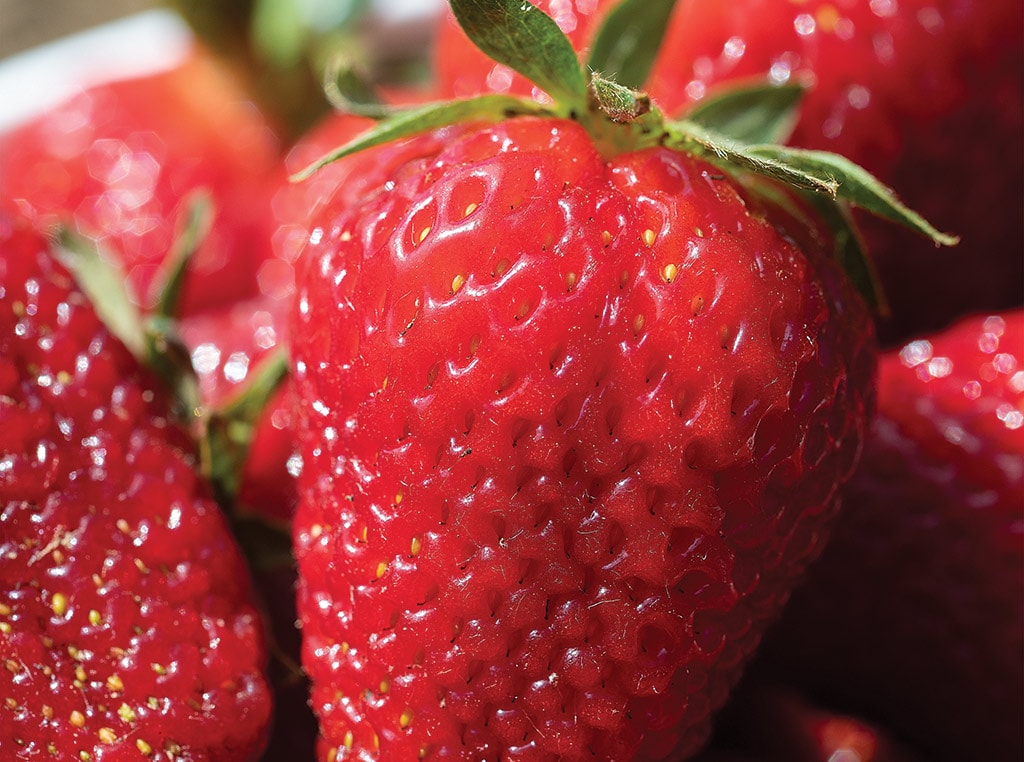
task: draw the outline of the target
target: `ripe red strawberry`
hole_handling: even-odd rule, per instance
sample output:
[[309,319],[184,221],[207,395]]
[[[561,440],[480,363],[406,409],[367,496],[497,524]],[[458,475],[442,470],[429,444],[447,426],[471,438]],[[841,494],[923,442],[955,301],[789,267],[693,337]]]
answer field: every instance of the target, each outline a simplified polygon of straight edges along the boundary
[[[606,116],[602,81],[589,92],[569,67],[544,83],[563,100],[551,109],[500,98],[455,107],[467,124],[432,106],[385,121],[374,136],[404,138],[340,160],[345,179],[311,217],[309,244],[302,254],[293,337],[303,463],[295,535],[305,662],[321,724],[320,759],[681,759],[698,751],[708,735],[709,722],[806,564],[817,555],[835,510],[837,488],[856,463],[872,391],[873,335],[865,308],[811,231],[786,231],[793,220],[707,159],[652,114]],[[527,69],[542,56],[528,40],[543,40],[563,63],[575,55],[547,18],[517,2],[456,3],[492,40],[511,41],[510,58]],[[415,136],[405,125],[446,124]]]
[[193,259],[183,302],[185,313],[260,294],[261,264],[270,257],[271,221],[269,191],[278,159],[276,137],[230,76],[198,48],[181,66],[150,76],[107,83],[87,90],[29,122],[0,135],[0,186],[3,196],[44,230],[71,217],[79,230],[122,259],[133,290],[140,302],[149,307],[160,267],[172,245],[184,200],[194,191],[203,190],[212,197],[216,218],[212,229]]
[[5,758],[212,760],[256,759],[262,747],[270,714],[270,699],[262,672],[266,659],[261,623],[251,603],[247,572],[223,517],[195,473],[196,459],[187,435],[170,419],[168,399],[127,350],[105,327],[41,238],[5,217],[0,223],[0,501],[0,696],[0,750]]
[[[962,237],[961,247],[944,252],[899,231],[865,221],[873,255],[892,306],[893,318],[882,325],[883,338],[890,340],[940,328],[969,311],[1006,309],[1024,303],[1024,212],[1019,202],[1024,190],[1024,37],[1019,33],[1024,19],[1017,0],[875,0],[740,0],[736,2],[694,0],[678,3],[647,88],[665,111],[676,112],[728,82],[756,77],[779,83],[799,81],[810,85],[791,144],[832,151],[857,161],[889,184],[913,207]],[[450,19],[440,28],[436,62],[441,90],[462,95],[482,91],[529,92],[524,81],[486,63]],[[598,20],[613,3],[578,0],[574,3],[542,0],[577,38],[590,43]]]
[[880,367],[879,412],[862,466],[845,491],[846,512],[824,557],[787,612],[769,655],[774,668],[819,693],[873,715],[929,751],[931,759],[1017,760],[1024,755],[1024,562],[1024,311],[997,317],[974,317],[937,336],[916,341],[885,355]]

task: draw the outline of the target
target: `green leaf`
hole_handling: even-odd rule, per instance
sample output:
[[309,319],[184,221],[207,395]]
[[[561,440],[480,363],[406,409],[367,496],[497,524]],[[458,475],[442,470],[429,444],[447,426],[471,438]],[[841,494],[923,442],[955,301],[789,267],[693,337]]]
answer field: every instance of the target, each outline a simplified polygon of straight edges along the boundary
[[205,191],[196,191],[186,199],[181,222],[170,252],[162,267],[162,276],[156,287],[156,296],[153,301],[155,314],[162,317],[171,318],[177,316],[180,299],[189,262],[210,231],[213,223],[214,213],[212,197]]
[[190,428],[194,427],[202,413],[201,395],[197,376],[191,361],[190,352],[178,334],[174,318],[153,314],[143,325],[145,352],[141,359],[156,375],[171,394],[176,415]]
[[96,242],[62,226],[57,232],[56,256],[72,273],[77,283],[88,298],[105,326],[137,357],[144,358],[146,354],[146,344],[140,311],[129,295],[126,275],[120,262],[114,257],[102,253]]
[[222,504],[233,505],[241,484],[241,477],[255,430],[270,400],[287,378],[288,372],[287,352],[279,350],[262,361],[239,393],[221,407],[208,411],[205,436],[201,443],[201,454],[205,475],[210,479]]
[[820,194],[804,191],[802,196],[807,204],[814,209],[830,230],[833,243],[835,259],[843,269],[870,307],[881,315],[889,315],[889,306],[875,268],[848,207],[845,203],[838,203]]
[[551,18],[526,0],[451,0],[451,8],[460,25],[472,42],[491,58],[523,75],[550,95],[567,110],[584,107],[587,95],[587,85],[578,57],[571,43]]
[[788,140],[799,118],[799,105],[805,90],[799,84],[774,85],[759,82],[751,85],[734,87],[699,102],[686,115],[686,119],[716,133],[740,142],[751,144],[768,143],[783,143]]
[[469,121],[498,121],[515,115],[550,115],[550,110],[533,101],[511,96],[495,94],[448,102],[435,103],[398,111],[380,122],[373,128],[326,155],[292,177],[294,182],[306,179],[322,167],[345,156],[396,140],[454,124]]
[[284,67],[296,65],[302,58],[308,34],[297,0],[254,0],[251,23],[251,33],[255,49],[268,61],[277,66]]
[[907,227],[932,240],[937,244],[947,246],[957,245],[959,239],[955,236],[940,232],[921,216],[900,202],[894,192],[861,167],[841,156],[825,152],[792,148],[774,145],[757,145],[747,147],[746,153],[754,157],[782,163],[798,171],[827,183],[835,185],[835,197],[874,214]]
[[330,59],[325,67],[323,86],[325,95],[336,111],[380,120],[396,114],[396,109],[383,104],[366,77],[361,75],[356,61],[349,55],[339,52]]
[[587,64],[591,70],[609,76],[621,85],[633,89],[641,89],[648,78],[658,53],[676,0],[622,0],[608,15],[597,33]]
[[835,198],[839,184],[834,179],[820,176],[789,164],[766,153],[759,154],[754,152],[753,147],[716,133],[688,120],[666,123],[665,145],[671,148],[697,154],[733,174],[737,169],[744,169],[778,180],[796,188],[823,193]]

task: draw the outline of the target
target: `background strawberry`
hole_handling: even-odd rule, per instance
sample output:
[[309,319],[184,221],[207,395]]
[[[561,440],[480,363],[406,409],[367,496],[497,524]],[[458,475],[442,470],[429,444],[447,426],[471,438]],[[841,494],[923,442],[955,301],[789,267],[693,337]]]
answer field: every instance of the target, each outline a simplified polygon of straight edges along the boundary
[[0,650],[5,668],[0,671],[0,751],[17,758],[101,759],[146,756],[155,759],[255,760],[263,746],[271,701],[262,672],[266,659],[261,623],[251,603],[247,572],[224,520],[195,472],[196,462],[188,436],[170,419],[168,400],[124,346],[108,332],[41,238],[4,216],[0,226],[0,469]]
[[[725,3],[714,0],[679,2],[647,88],[663,109],[674,113],[730,82],[755,77],[778,83],[798,81],[811,86],[791,141],[793,145],[830,150],[853,159],[895,188],[908,204],[963,238],[957,250],[936,251],[928,243],[865,218],[872,255],[892,306],[892,318],[882,323],[883,338],[889,341],[940,328],[969,311],[1006,309],[1024,302],[1024,214],[1019,201],[1024,191],[1024,62],[1024,9],[1015,1],[908,0],[877,2],[862,0],[745,0]],[[486,91],[529,92],[526,81],[485,60],[450,18],[441,26],[434,59],[441,90],[460,95]],[[598,21],[614,3],[591,0],[540,3],[578,40],[590,44]]]
[[779,675],[798,680],[816,694],[879,719],[929,752],[929,759],[1015,760],[1024,756],[1024,547],[1021,536],[1024,510],[1024,312],[967,319],[943,334],[911,342],[881,360],[879,414],[860,469],[845,491],[846,510],[825,555],[792,603],[772,640],[766,663]]
[[273,234],[270,194],[278,164],[278,144],[273,132],[229,74],[197,47],[182,65],[150,76],[112,82],[92,88],[31,121],[0,135],[0,190],[42,230],[68,220],[123,262],[134,294],[143,305],[151,307],[155,283],[173,243],[186,197],[201,189],[213,199],[216,220],[199,251],[194,255],[182,305],[185,313],[260,294],[262,280],[274,278],[274,265],[261,268],[270,255],[269,242]]

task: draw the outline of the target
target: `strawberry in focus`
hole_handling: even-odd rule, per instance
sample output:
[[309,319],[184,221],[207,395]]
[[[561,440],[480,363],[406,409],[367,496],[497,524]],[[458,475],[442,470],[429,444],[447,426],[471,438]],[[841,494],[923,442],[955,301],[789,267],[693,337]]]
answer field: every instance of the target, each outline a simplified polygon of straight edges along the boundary
[[876,717],[939,760],[967,759],[1016,760],[1024,755],[1024,439],[1024,313],[969,318],[938,335],[913,341],[883,356],[880,367],[879,411],[861,468],[844,491],[845,510],[826,553],[787,610],[765,658],[768,667],[824,697]]
[[[893,314],[879,325],[886,342],[940,329],[966,312],[1013,308],[1024,302],[1024,212],[1019,201],[1024,193],[1024,55],[1024,11],[1016,1],[905,0],[868,3],[864,0],[742,0],[735,2],[700,0],[678,3],[646,88],[665,111],[674,113],[733,82],[757,78],[777,84],[801,82],[809,87],[790,143],[797,146],[828,150],[848,157],[885,181],[911,206],[962,237],[956,250],[940,251],[906,233],[867,219],[862,220]],[[440,25],[434,65],[442,92],[461,96],[482,92],[530,92],[530,83],[507,68],[485,60],[450,16]],[[597,24],[615,4],[600,0],[540,1],[566,31],[584,45],[593,45]]]
[[262,673],[267,659],[260,619],[252,605],[248,575],[229,528],[196,473],[196,459],[188,436],[172,421],[168,399],[125,347],[109,333],[41,237],[7,216],[0,223],[0,439],[4,456],[0,464],[0,646],[4,667],[0,672],[0,749],[18,758],[104,759],[123,758],[238,760],[259,758],[269,721],[270,695]]
[[[875,346],[867,309],[813,230],[791,229],[795,219],[696,154],[663,147],[653,125],[609,122],[596,89],[576,119],[537,114],[536,105],[482,98],[479,107],[501,106],[498,118],[458,120],[338,160],[346,178],[311,216],[309,244],[301,255],[293,336],[302,466],[295,536],[305,664],[321,726],[320,759],[678,759],[695,754],[706,741],[711,720],[805,566],[818,554],[835,512],[837,489],[856,464],[871,404]],[[497,39],[524,26],[576,67],[575,54],[546,17],[516,3],[458,4]],[[570,70],[547,86],[572,101],[589,97]],[[381,124],[389,138],[405,124],[443,118],[435,106]]]
[[5,198],[44,232],[71,219],[78,230],[120,259],[138,302],[151,308],[167,254],[171,250],[186,197],[200,190],[213,198],[216,222],[191,264],[182,307],[188,313],[259,294],[272,235],[269,191],[279,161],[276,135],[226,71],[199,47],[180,65],[149,76],[106,83],[84,91],[42,115],[0,135],[0,187]]

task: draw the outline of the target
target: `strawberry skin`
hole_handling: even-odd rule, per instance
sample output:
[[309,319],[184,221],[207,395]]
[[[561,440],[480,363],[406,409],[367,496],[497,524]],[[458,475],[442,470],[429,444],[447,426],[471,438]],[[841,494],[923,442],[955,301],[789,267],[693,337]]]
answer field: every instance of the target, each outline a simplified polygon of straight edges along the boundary
[[[941,328],[968,312],[1014,308],[1024,301],[1024,211],[1020,202],[1024,191],[1024,85],[1024,12],[1018,0],[736,0],[690,0],[678,3],[646,89],[664,111],[675,114],[727,83],[752,79],[808,84],[791,144],[838,153],[863,166],[895,189],[908,205],[962,238],[959,248],[941,251],[907,232],[865,217],[862,221],[893,315],[879,327],[887,344]],[[529,93],[529,82],[484,59],[449,16],[440,28],[434,64],[442,92],[461,95],[489,91]],[[538,1],[577,41],[587,43],[613,1],[609,0]]]
[[822,694],[871,714],[930,752],[932,759],[1018,760],[1024,757],[1024,547],[1024,311],[966,319],[942,334],[912,342],[885,355],[880,366],[879,411],[861,468],[844,491],[846,511],[837,526],[833,542],[784,617],[766,658],[772,668]]
[[111,336],[40,237],[5,218],[0,219],[0,534],[0,690],[0,757],[19,759],[68,759],[241,760],[258,758],[269,720],[270,697],[262,672],[267,658],[261,622],[251,603],[247,571],[222,516],[197,475],[189,438],[170,421],[166,399],[121,343]]
[[175,239],[184,199],[201,190],[212,198],[215,215],[214,225],[191,262],[182,305],[186,313],[257,295],[267,275],[260,267],[270,256],[271,222],[269,189],[279,162],[276,136],[230,75],[199,47],[181,66],[149,76],[111,82],[88,89],[37,118],[0,135],[0,188],[4,197],[43,230],[70,222],[123,262],[133,293],[144,306],[150,306],[160,268]]
[[495,125],[451,127],[340,161],[348,179],[315,215],[300,271],[293,338],[303,460],[295,535],[305,662],[321,724],[320,759],[607,760],[684,758],[705,742],[710,720],[805,565],[816,556],[835,510],[835,490],[856,463],[871,397],[875,350],[866,310],[838,272],[815,252],[800,253],[730,181],[699,160],[659,148],[603,159],[578,123],[526,117]]

